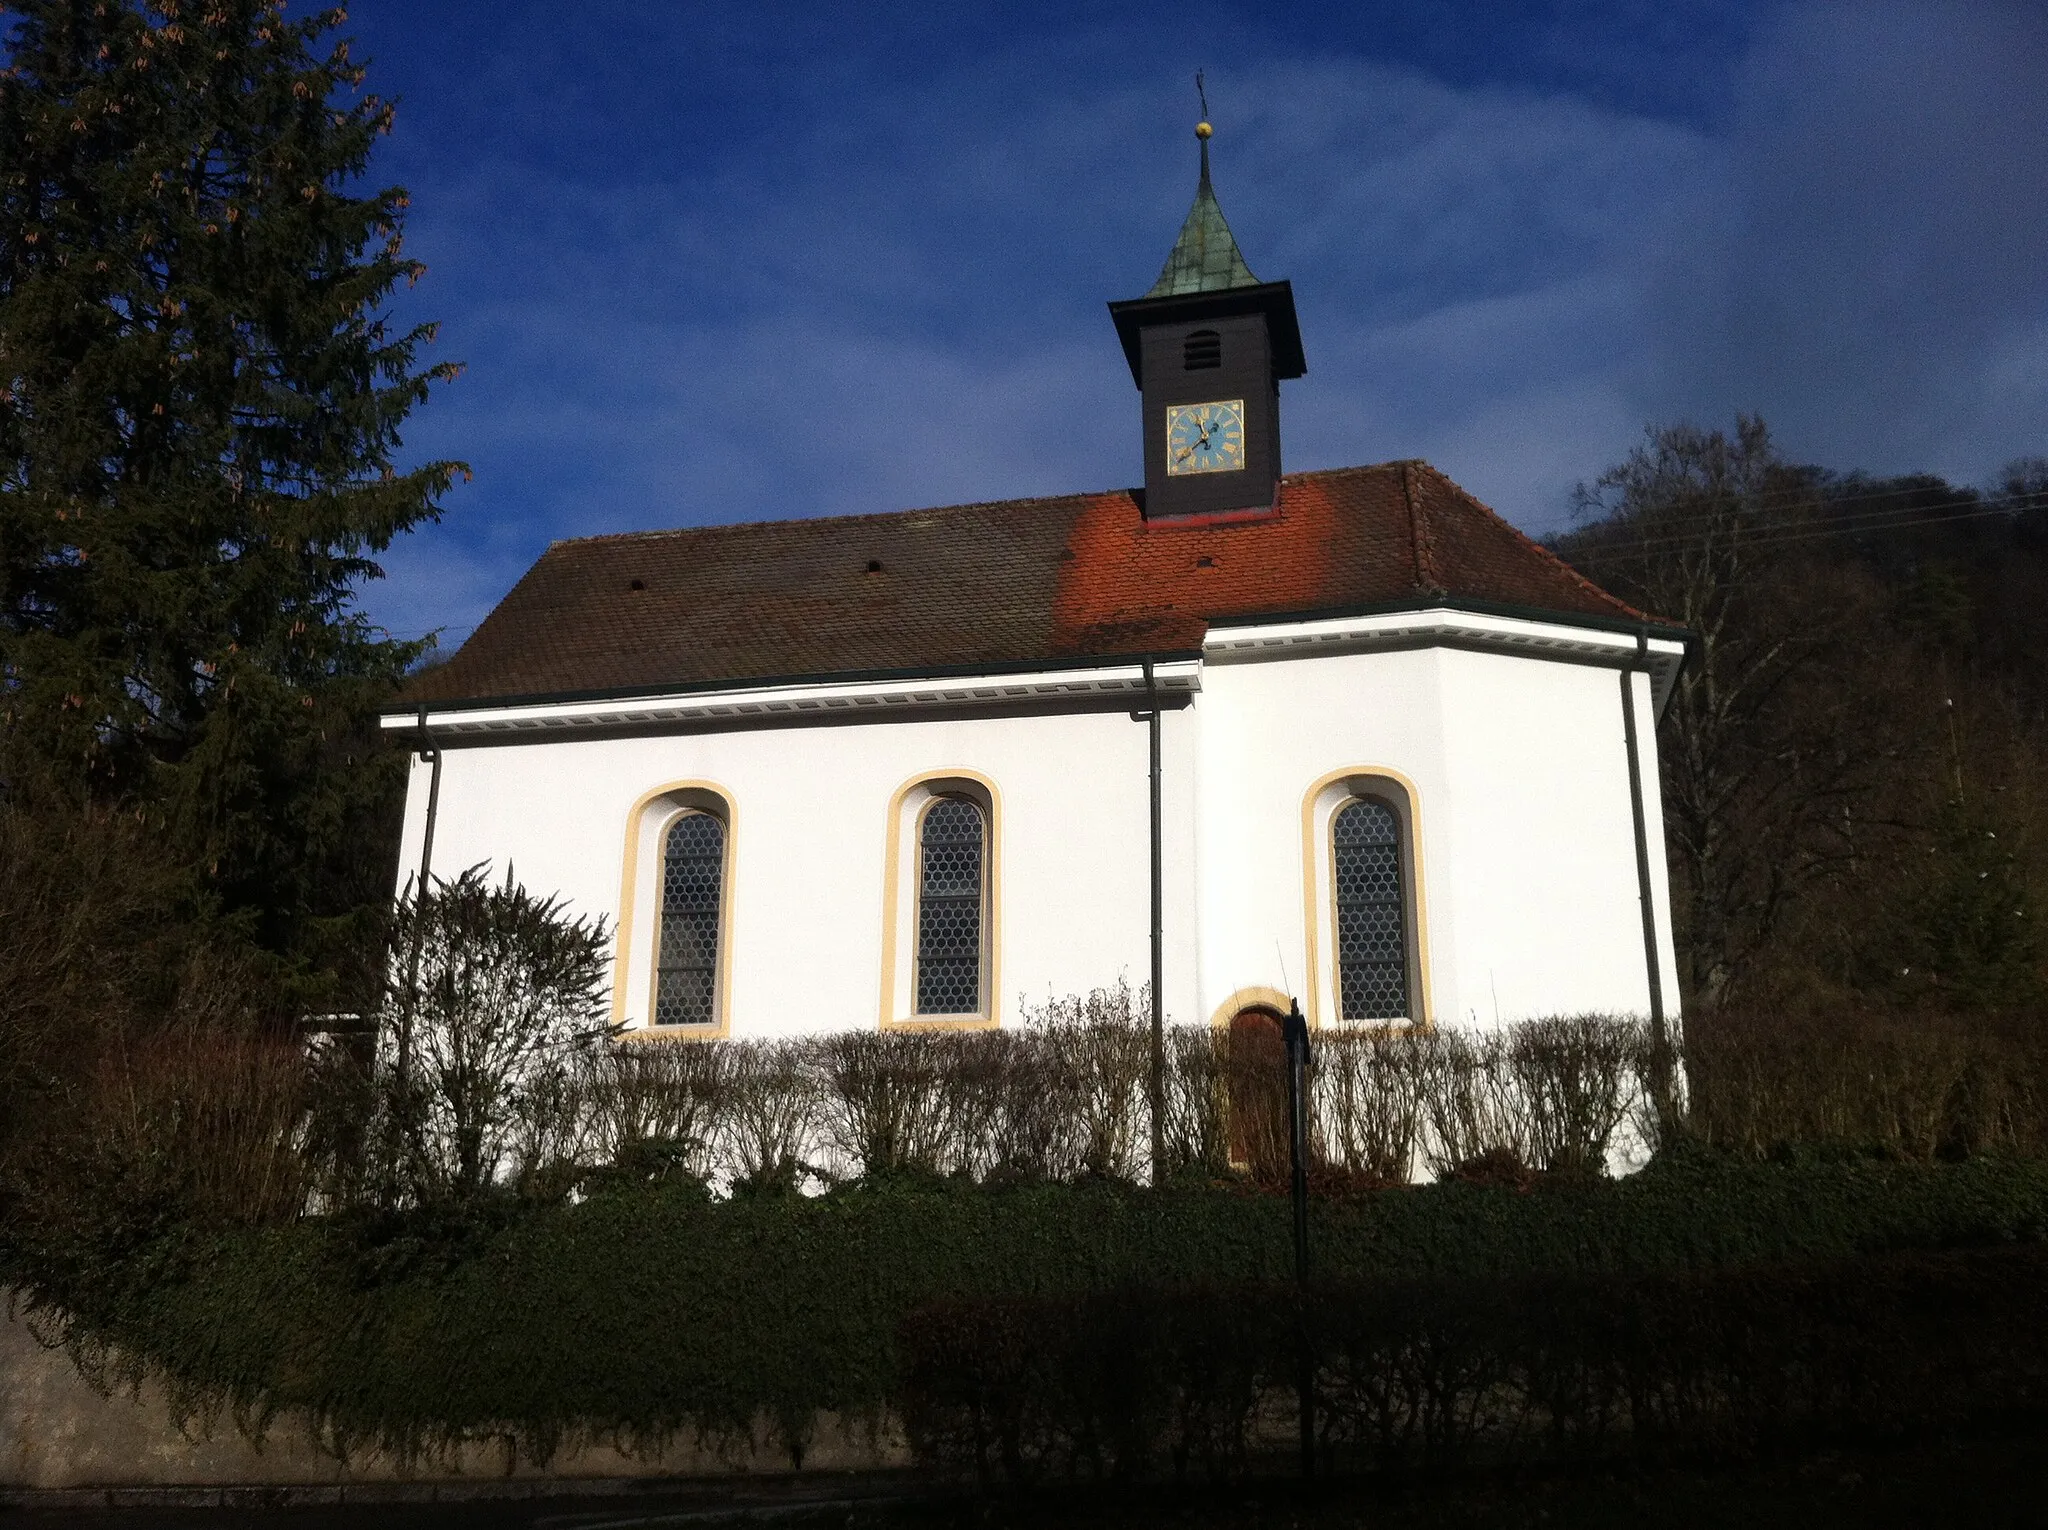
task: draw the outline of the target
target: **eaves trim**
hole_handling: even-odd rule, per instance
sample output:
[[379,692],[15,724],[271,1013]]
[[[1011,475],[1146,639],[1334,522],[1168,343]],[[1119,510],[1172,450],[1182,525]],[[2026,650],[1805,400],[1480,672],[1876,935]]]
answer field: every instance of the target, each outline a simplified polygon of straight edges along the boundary
[[[859,681],[804,682],[549,701],[425,706],[381,715],[382,729],[454,738],[504,738],[601,732],[708,722],[752,723],[912,712],[979,710],[1043,703],[1143,698],[1148,694],[1145,666],[1140,661],[1066,669],[942,676],[926,675]],[[1201,659],[1185,656],[1154,661],[1156,690],[1163,697],[1187,698],[1200,690]]]
[[1394,600],[1210,618],[1209,625],[1212,630],[1399,614],[1447,611],[1502,617],[1634,635],[1643,631],[1691,644],[1696,636],[1679,624],[1654,618],[1561,611],[1556,608],[1487,600],[1436,590]]
[[673,696],[722,694],[731,691],[817,685],[847,686],[867,682],[929,680],[1044,673],[1059,669],[1081,669],[1136,662],[1148,656],[1159,663],[1199,658],[1199,648],[1168,650],[1136,649],[1124,652],[1049,655],[1023,659],[989,660],[972,663],[802,673],[736,675],[710,680],[476,696],[456,696],[409,702],[389,714],[416,718],[422,704],[437,713],[457,711]]
[[1674,629],[1543,620],[1440,606],[1431,608],[1213,626],[1203,642],[1205,659],[1218,663],[1271,661],[1327,653],[1357,653],[1429,646],[1447,646],[1619,668],[1642,668],[1652,677],[1655,705],[1660,713],[1683,667],[1688,649],[1687,635]]

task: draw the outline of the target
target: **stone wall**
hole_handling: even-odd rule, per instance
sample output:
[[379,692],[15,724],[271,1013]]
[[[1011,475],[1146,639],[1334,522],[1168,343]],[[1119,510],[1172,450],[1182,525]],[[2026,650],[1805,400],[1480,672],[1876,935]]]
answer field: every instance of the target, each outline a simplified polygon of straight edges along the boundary
[[[179,1428],[157,1383],[105,1393],[93,1386],[62,1350],[46,1347],[24,1319],[10,1312],[0,1324],[0,1488],[31,1489],[258,1485],[288,1487],[421,1481],[444,1478],[550,1480],[717,1476],[791,1471],[790,1454],[762,1433],[752,1445],[714,1447],[684,1436],[657,1453],[629,1454],[603,1442],[563,1446],[544,1468],[515,1458],[508,1441],[477,1441],[430,1462],[406,1463],[372,1451],[341,1460],[320,1447],[300,1421],[278,1419],[257,1445],[227,1417]],[[885,1425],[878,1433],[823,1415],[801,1463],[805,1471],[863,1471],[908,1466],[911,1458],[897,1431]]]

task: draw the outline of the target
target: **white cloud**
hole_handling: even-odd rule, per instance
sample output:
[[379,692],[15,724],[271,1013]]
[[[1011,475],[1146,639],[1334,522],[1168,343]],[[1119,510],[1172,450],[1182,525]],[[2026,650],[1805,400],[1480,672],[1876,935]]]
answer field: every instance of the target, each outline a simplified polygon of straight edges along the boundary
[[[1653,419],[1764,410],[1793,451],[1838,465],[1983,476],[2007,457],[2040,449],[2048,385],[2048,203],[2039,195],[2048,137],[2037,88],[2048,67],[2039,12],[1886,0],[1882,4],[1794,6],[1760,40],[1716,134],[1532,91],[1454,87],[1410,71],[1333,57],[1267,60],[1211,77],[1243,109],[1216,138],[1217,189],[1255,272],[1296,282],[1311,372],[1284,392],[1291,468],[1426,455],[1532,531],[1558,524],[1573,481],[1599,473]],[[415,421],[413,450],[473,459],[479,482],[453,499],[448,523],[393,550],[393,577],[368,603],[397,629],[474,621],[550,537],[653,526],[890,508],[1104,487],[1138,477],[1136,398],[1101,303],[1148,286],[1193,192],[1194,155],[1177,80],[1139,88],[1086,49],[1055,40],[951,74],[825,103],[789,133],[658,179],[539,172],[512,139],[483,162],[414,166],[414,243],[435,268],[417,301],[448,319],[444,349],[472,369]]]
[[2015,410],[2003,380],[2048,315],[2048,199],[2048,117],[2039,85],[2048,75],[2048,12],[1992,0],[1866,0],[1793,7],[1760,40],[1741,87],[1722,172],[1704,187],[1699,210],[1705,237],[1665,264],[1655,314],[1661,342],[1642,389],[1646,402],[1725,417],[1739,407],[1763,411],[1789,448],[1818,462],[1883,471],[1933,469],[1974,479],[2048,434],[2042,413]]

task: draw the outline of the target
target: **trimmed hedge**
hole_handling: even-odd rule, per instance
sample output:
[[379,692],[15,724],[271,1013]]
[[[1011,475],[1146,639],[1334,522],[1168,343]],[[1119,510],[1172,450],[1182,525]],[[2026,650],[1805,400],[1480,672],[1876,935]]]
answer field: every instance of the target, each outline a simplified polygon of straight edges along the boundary
[[1253,1458],[1297,1449],[1299,1364],[1305,1343],[1314,1365],[1318,1465],[1370,1469],[1439,1468],[1617,1457],[1714,1459],[1819,1440],[1876,1441],[2048,1409],[2048,1249],[2038,1244],[1968,1251],[1921,1251],[1749,1268],[1604,1274],[1581,1270],[1524,1278],[1319,1282],[1302,1300],[1290,1285],[1173,1292],[1130,1290],[1064,1298],[1008,1298],[934,1304],[903,1324],[905,1426],[922,1460],[1026,1484],[1048,1476],[1132,1477],[1171,1463],[1177,1475],[1237,1476]]
[[[16,1249],[13,1276],[66,1314],[74,1347],[162,1373],[195,1412],[227,1404],[254,1429],[281,1412],[310,1417],[341,1451],[370,1442],[412,1452],[481,1433],[504,1434],[541,1459],[571,1432],[649,1444],[682,1429],[743,1436],[766,1417],[797,1456],[818,1410],[877,1417],[904,1397],[899,1327],[910,1313],[945,1298],[1063,1298],[1114,1290],[1256,1287],[1291,1276],[1289,1213],[1285,1199],[1212,1188],[1147,1191],[1112,1185],[985,1188],[940,1180],[875,1184],[819,1197],[767,1196],[716,1201],[691,1184],[623,1186],[575,1205],[438,1223],[424,1218],[321,1222],[167,1241],[121,1266],[125,1279],[60,1292]],[[1656,1273],[1847,1257],[1877,1251],[2039,1241],[2048,1233],[2048,1163],[1981,1160],[1943,1167],[1852,1161],[1768,1165],[1664,1161],[1629,1179],[1502,1189],[1452,1182],[1318,1203],[1312,1228],[1318,1273],[1329,1280],[1482,1280],[1549,1272]]]

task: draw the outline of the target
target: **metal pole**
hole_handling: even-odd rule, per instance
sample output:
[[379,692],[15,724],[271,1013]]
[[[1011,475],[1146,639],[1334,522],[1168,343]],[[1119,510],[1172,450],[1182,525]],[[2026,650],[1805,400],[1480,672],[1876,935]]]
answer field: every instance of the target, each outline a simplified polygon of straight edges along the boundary
[[1149,1092],[1152,1180],[1157,1186],[1165,1175],[1165,1066],[1163,1028],[1163,892],[1161,764],[1161,717],[1153,659],[1142,661],[1149,709],[1150,927],[1151,1046]]
[[425,931],[426,905],[442,771],[442,752],[432,741],[426,726],[426,707],[422,704],[419,715],[421,742],[420,757],[431,765],[429,794],[414,898],[415,920],[414,936],[409,957],[406,995],[402,1009],[398,1042],[397,1072],[401,1085],[409,1079],[413,1021],[417,999],[418,977]]
[[1283,1024],[1289,1103],[1294,1244],[1297,1280],[1298,1374],[1301,1467],[1304,1478],[1313,1478],[1315,1470],[1314,1358],[1308,1328],[1309,1252],[1307,1170],[1308,1148],[1307,1074],[1310,1062],[1310,1043],[1306,1023],[1297,1002],[1291,1001],[1290,1011]]
[[[1633,682],[1638,669],[1625,666],[1620,675],[1626,757],[1629,780],[1638,889],[1651,1021],[1651,1085],[1660,1097],[1654,1103],[1661,1123],[1668,1111],[1674,1068],[1666,1015],[1650,861]],[[1647,632],[1638,632],[1638,663],[1647,674]]]
[[1640,762],[1640,752],[1634,702],[1635,668],[1624,668],[1621,679],[1625,744],[1629,775],[1638,886],[1652,1023],[1660,1037],[1663,1031],[1665,1012],[1647,837],[1646,812]]

